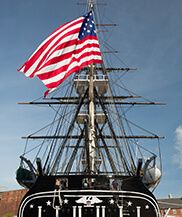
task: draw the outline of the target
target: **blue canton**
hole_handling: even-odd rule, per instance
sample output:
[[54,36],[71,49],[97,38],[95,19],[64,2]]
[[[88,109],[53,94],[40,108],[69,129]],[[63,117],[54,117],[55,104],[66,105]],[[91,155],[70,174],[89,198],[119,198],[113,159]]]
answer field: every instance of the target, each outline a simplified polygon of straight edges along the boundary
[[89,12],[85,17],[80,30],[78,38],[81,40],[82,39],[83,39],[87,36],[96,36],[95,23],[94,25],[93,14],[92,12]]

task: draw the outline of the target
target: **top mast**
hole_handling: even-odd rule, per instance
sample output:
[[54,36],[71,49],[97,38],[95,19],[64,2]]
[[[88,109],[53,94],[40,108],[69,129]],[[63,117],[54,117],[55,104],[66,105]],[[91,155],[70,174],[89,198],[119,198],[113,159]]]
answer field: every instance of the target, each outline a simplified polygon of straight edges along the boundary
[[93,11],[94,9],[94,5],[96,4],[96,0],[87,0],[87,10],[89,11]]

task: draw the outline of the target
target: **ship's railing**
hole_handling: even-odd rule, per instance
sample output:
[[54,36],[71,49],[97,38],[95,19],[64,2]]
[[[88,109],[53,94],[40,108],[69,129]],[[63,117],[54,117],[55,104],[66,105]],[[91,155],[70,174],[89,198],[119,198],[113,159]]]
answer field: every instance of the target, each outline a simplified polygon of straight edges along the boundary
[[99,189],[106,190],[121,190],[122,183],[123,181],[123,177],[121,176],[113,177],[115,176],[105,176],[101,175],[97,176],[86,176],[82,175],[74,176],[67,175],[67,176],[64,175],[57,178],[56,177],[55,183],[56,189],[64,190],[68,190],[87,189],[91,189],[95,190]]
[[[106,93],[108,88],[108,76],[106,75],[96,74],[98,75],[94,75],[93,78],[94,85],[97,89],[99,94],[101,94],[101,95]],[[88,75],[77,75],[74,79],[75,86],[78,93],[80,94],[84,94],[86,90],[88,87],[89,82],[90,80],[90,76]]]
[[[80,81],[84,80],[88,81],[90,77],[89,75],[76,75],[74,79],[74,81]],[[93,78],[95,81],[98,80],[108,80],[108,76],[106,75],[101,74],[103,75],[96,74],[98,75],[94,75]]]

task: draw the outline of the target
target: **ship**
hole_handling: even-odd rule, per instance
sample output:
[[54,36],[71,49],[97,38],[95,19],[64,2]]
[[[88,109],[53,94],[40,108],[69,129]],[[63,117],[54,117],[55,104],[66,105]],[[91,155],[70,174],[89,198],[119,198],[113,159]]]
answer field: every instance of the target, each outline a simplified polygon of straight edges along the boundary
[[[86,65],[68,78],[60,85],[58,89],[49,94],[47,97],[29,102],[23,102],[19,104],[44,106],[48,107],[53,113],[53,118],[50,123],[30,135],[23,137],[26,141],[25,149],[23,153],[20,157],[20,165],[16,173],[16,178],[19,184],[28,190],[20,204],[17,217],[122,217],[126,216],[131,217],[160,217],[160,212],[158,204],[153,192],[159,183],[161,178],[161,159],[159,141],[163,137],[151,132],[129,120],[127,116],[128,111],[139,105],[161,105],[162,103],[147,100],[127,89],[122,83],[122,79],[123,75],[134,69],[129,67],[116,68],[105,63],[103,58],[103,64],[94,63]],[[86,2],[88,11],[95,13],[96,1],[90,0]],[[97,26],[99,26],[96,19]]]

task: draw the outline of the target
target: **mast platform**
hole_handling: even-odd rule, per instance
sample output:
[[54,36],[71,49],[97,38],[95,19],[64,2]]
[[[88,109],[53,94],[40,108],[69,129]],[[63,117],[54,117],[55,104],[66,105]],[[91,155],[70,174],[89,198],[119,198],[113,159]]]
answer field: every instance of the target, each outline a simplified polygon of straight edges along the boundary
[[[97,88],[98,93],[99,95],[103,95],[107,92],[108,88],[108,77],[109,76],[101,74],[103,75],[93,75],[93,80],[95,88]],[[74,80],[75,86],[78,94],[83,95],[88,87],[89,86],[90,76],[88,75],[77,75]]]

